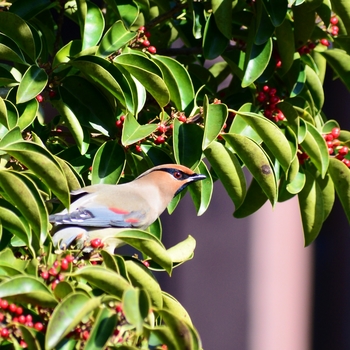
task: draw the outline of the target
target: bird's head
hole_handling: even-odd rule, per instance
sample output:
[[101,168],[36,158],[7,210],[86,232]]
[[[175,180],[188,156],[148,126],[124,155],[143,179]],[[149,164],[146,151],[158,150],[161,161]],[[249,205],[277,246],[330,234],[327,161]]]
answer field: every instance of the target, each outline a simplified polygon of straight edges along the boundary
[[165,192],[171,193],[172,197],[176,196],[180,192],[187,186],[191,183],[197,181],[205,179],[207,177],[204,175],[196,173],[187,167],[181,165],[175,164],[164,164],[152,168],[141,174],[136,180],[149,180],[153,181],[158,184],[158,186],[162,187]]

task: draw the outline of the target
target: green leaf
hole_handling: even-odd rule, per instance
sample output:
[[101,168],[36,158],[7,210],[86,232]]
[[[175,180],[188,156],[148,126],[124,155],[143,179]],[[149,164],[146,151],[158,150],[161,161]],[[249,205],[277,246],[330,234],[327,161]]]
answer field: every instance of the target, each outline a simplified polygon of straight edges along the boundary
[[335,13],[340,17],[345,27],[348,34],[350,33],[350,5],[348,1],[344,0],[331,0],[332,8]]
[[272,35],[273,35],[275,28],[271,21],[271,18],[268,13],[263,3],[263,1],[256,2],[257,22],[256,24],[257,28],[256,33],[254,39],[254,43],[257,45],[261,45],[267,42]]
[[17,159],[38,176],[47,186],[51,188],[54,193],[63,204],[67,207],[69,207],[69,192],[66,179],[65,178],[61,168],[53,156],[44,148],[30,141],[19,141],[4,145],[0,144],[0,148],[8,153]]
[[0,32],[10,37],[34,62],[35,58],[35,44],[32,32],[30,28],[26,22],[22,18],[15,14],[10,12],[0,12]]
[[52,66],[56,73],[57,72],[67,67],[63,63],[68,63],[72,57],[76,56],[77,54],[81,52],[81,48],[82,44],[81,40],[72,40],[61,48],[60,49],[56,54],[53,61]]
[[141,335],[143,330],[143,326],[144,320],[148,315],[149,311],[149,301],[147,293],[143,290],[131,288],[124,292],[123,297],[123,310],[125,317],[128,322],[136,327],[136,334]]
[[46,9],[51,9],[49,8],[53,7],[57,5],[50,0],[37,0],[34,2],[20,1],[16,1],[16,2],[12,4],[10,10],[22,18],[28,20],[35,16],[39,15],[38,14]]
[[232,147],[262,188],[273,206],[275,205],[277,198],[277,187],[275,175],[273,169],[270,164],[270,161],[261,147],[252,140],[244,136],[235,134],[224,134],[223,137],[230,145]]
[[7,115],[6,120],[6,122],[8,129],[14,129],[18,122],[18,111],[16,107],[11,101],[6,100],[4,101],[6,108]]
[[[87,151],[89,147],[90,141],[90,134],[88,129],[83,127],[77,117],[67,104],[61,99],[59,100],[51,100],[53,105],[60,113],[64,120],[66,125],[70,131],[78,147],[81,154],[84,155]],[[64,91],[64,89],[60,89],[60,92]]]
[[173,139],[173,146],[174,156],[177,164],[181,164],[193,169],[198,166],[201,159],[202,153],[202,147],[203,131],[198,125],[189,123],[183,123],[176,119],[174,120]]
[[155,99],[161,107],[166,106],[169,102],[170,98],[170,94],[168,89],[164,81],[160,70],[157,65],[147,58],[138,54],[128,53],[130,54],[123,54],[118,56],[114,59],[114,63],[121,66],[125,69],[141,83],[145,88]]
[[322,178],[324,177],[328,168],[329,160],[329,155],[327,146],[324,139],[317,129],[311,124],[307,122],[305,122],[307,126],[307,132],[306,136],[301,145],[304,151],[308,154],[311,159],[313,163],[321,174]]
[[221,181],[227,192],[230,197],[235,205],[237,209],[242,203],[246,194],[246,182],[245,177],[240,165],[239,161],[234,153],[227,149],[225,146],[218,142],[212,142],[209,147],[205,150],[205,154],[210,164]]
[[152,59],[159,67],[161,69],[164,81],[167,86],[170,93],[170,100],[173,101],[178,111],[186,111],[190,112],[193,107],[194,99],[194,90],[191,79],[187,71],[184,66],[174,59],[169,57],[162,56],[156,55],[152,55]]
[[157,129],[157,125],[156,124],[152,124],[140,125],[132,114],[128,114],[125,119],[124,122],[122,134],[122,143],[125,147],[126,146],[133,144],[147,137],[151,134]]
[[75,271],[72,275],[74,277],[81,277],[87,281],[91,284],[97,287],[107,293],[115,296],[121,300],[124,291],[130,287],[129,282],[119,274],[113,271],[101,266],[87,266],[82,268]]
[[323,217],[324,211],[323,207],[322,194],[320,187],[311,173],[306,172],[306,181],[304,186],[302,190],[298,195],[300,210],[302,221],[304,234],[305,246],[307,246],[315,240],[319,233],[321,229],[323,222]]
[[254,113],[246,112],[242,112],[238,111],[237,113],[254,129],[279,162],[286,172],[289,167],[293,157],[291,148],[287,139],[280,129],[276,124],[264,117],[258,114]]
[[209,172],[204,162],[201,161],[195,171],[196,172],[207,176],[204,180],[195,182],[189,187],[190,194],[195,205],[198,216],[202,215],[207,209],[210,203],[212,195],[213,189],[213,181]]
[[268,64],[272,53],[272,39],[270,38],[265,44],[259,45],[253,44],[249,55],[248,62],[244,75],[242,82],[242,88],[247,87],[260,77],[264,71]]
[[136,32],[131,32],[126,29],[122,21],[119,20],[112,25],[104,35],[98,48],[96,55],[102,57],[106,57],[117,51],[121,48],[126,45],[132,40],[136,38],[137,34]]
[[222,54],[225,50],[229,43],[229,39],[218,29],[217,23],[213,14],[210,14],[205,26],[204,30],[203,41],[203,55],[205,59],[211,60],[216,58]]
[[324,95],[323,86],[318,76],[314,70],[308,66],[306,64],[305,68],[306,78],[306,84],[311,94],[316,110],[319,111],[321,110],[324,103]]
[[315,10],[307,11],[307,4],[305,3],[301,5],[293,7],[294,31],[294,38],[296,49],[300,48],[301,46],[305,45],[310,38],[315,26]]
[[20,331],[23,338],[29,349],[37,350],[41,350],[43,348],[44,344],[44,335],[39,332],[36,331],[32,328],[24,326],[25,325],[18,324],[18,328]]
[[[140,2],[136,2],[132,0],[125,0],[122,2],[114,0],[120,17],[124,22],[126,26],[130,27],[137,20],[139,13],[139,7],[136,5]],[[142,7],[141,3],[140,4]]]
[[196,242],[194,238],[192,236],[188,236],[185,240],[168,249],[167,252],[174,264],[175,263],[181,263],[193,258],[194,253],[194,250],[196,246]]
[[111,63],[102,58],[94,56],[83,56],[69,62],[71,65],[77,68],[96,82],[115,97],[116,97],[121,104],[126,107],[131,113],[136,114],[136,106],[134,103],[132,93],[129,82],[119,69]]
[[118,142],[114,141],[107,141],[100,147],[96,153],[93,161],[92,170],[92,184],[114,184],[118,183],[125,166],[125,156],[124,149],[120,146]]
[[21,131],[25,130],[28,126],[32,124],[32,123],[35,119],[38,113],[39,105],[38,101],[35,99],[33,99],[24,104],[17,105],[18,111],[20,115],[18,121],[18,127],[19,127]]
[[334,158],[330,158],[329,173],[331,177],[334,184],[335,189],[342,205],[349,222],[350,222],[350,172],[346,165],[342,162]]
[[50,318],[47,328],[45,344],[45,349],[54,349],[59,342],[81,322],[82,318],[87,315],[99,306],[101,302],[101,298],[94,298],[90,299],[85,293],[78,293],[80,292],[70,295],[66,298],[58,305],[56,307]]
[[40,68],[35,65],[29,67],[23,76],[18,88],[16,98],[16,103],[23,103],[28,101],[34,98],[41,93],[47,84],[48,81],[48,77],[44,69]]
[[22,52],[15,42],[5,35],[4,35],[0,33],[0,59],[8,61],[11,61],[22,64],[26,64],[26,61],[24,57]]
[[82,50],[84,50],[96,45],[101,38],[103,33],[105,24],[103,15],[101,11],[98,6],[93,3],[89,1],[90,2],[86,2],[87,10],[84,23],[83,35]]
[[101,350],[106,348],[106,344],[108,340],[113,334],[113,333],[116,328],[118,320],[118,315],[114,312],[107,308],[100,308],[99,314],[98,314],[91,331],[88,339],[84,347],[85,350]]
[[11,297],[11,300],[22,303],[29,303],[33,305],[39,305],[43,307],[56,307],[57,302],[48,287],[40,281],[33,277],[20,275],[18,276],[14,276],[10,279],[4,281],[0,283],[0,298]]
[[288,0],[263,0],[263,2],[274,26],[277,27],[281,25],[284,20],[287,13],[288,7]]
[[174,315],[182,321],[183,321],[191,326],[193,326],[189,315],[185,308],[171,295],[163,291],[162,293],[163,297],[163,309]]
[[29,223],[37,237],[38,242],[42,245],[47,237],[48,227],[48,215],[45,204],[42,197],[40,195],[38,189],[32,181],[24,175],[13,171],[0,171],[0,181],[1,191],[12,204],[17,206],[17,207]]
[[347,89],[350,90],[350,68],[348,63],[349,61],[349,57],[350,57],[345,51],[338,49],[331,49],[333,50],[328,50],[320,53],[326,58],[328,64],[329,64],[336,73],[338,77],[342,80]]
[[231,27],[232,19],[232,1],[230,0],[212,0],[211,2],[213,13],[215,20],[217,26],[220,31],[227,39],[231,40],[232,38],[232,25]]
[[140,262],[133,260],[126,260],[125,263],[128,272],[129,278],[133,286],[143,289],[146,291],[151,301],[152,306],[161,309],[163,304],[163,301],[161,289],[158,283],[149,270]]
[[222,130],[224,125],[227,118],[228,112],[226,104],[210,104],[207,96],[205,95],[203,106],[204,126],[204,134],[203,138],[202,149],[205,150],[209,146],[211,142],[215,141]]

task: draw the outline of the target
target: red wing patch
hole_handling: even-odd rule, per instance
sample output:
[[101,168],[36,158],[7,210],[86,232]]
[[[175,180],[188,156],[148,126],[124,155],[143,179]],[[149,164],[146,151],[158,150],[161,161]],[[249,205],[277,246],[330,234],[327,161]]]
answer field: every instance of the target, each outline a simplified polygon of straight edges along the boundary
[[138,219],[134,218],[129,218],[125,219],[125,222],[132,223],[137,223],[140,221]]
[[108,208],[108,209],[116,214],[124,215],[129,214],[129,212],[118,208],[112,208],[114,207],[110,208],[112,207]]

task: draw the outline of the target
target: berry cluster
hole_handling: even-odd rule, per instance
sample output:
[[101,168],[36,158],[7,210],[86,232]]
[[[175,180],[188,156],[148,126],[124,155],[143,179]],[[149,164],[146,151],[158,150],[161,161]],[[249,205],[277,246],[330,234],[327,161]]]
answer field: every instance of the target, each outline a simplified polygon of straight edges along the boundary
[[340,134],[340,130],[337,126],[331,130],[331,132],[323,135],[327,145],[329,154],[340,160],[349,168],[350,168],[350,160],[346,157],[349,152],[349,148],[346,146],[342,145],[340,140],[338,138]]
[[330,20],[330,27],[328,29],[329,33],[333,36],[337,36],[339,32],[339,27],[337,26],[338,22],[339,21],[337,16],[335,15],[333,15]]
[[45,330],[44,322],[38,321],[34,321],[33,316],[38,319],[37,315],[33,315],[31,313],[25,313],[22,307],[13,303],[10,304],[6,299],[0,299],[0,344],[8,339],[12,336],[17,340],[21,348],[27,348],[26,342],[22,339],[22,335],[20,329],[19,331],[18,325],[24,325],[30,328],[32,328],[39,332]]
[[140,26],[138,30],[138,35],[135,42],[134,42],[132,46],[135,47],[141,47],[148,51],[149,53],[154,54],[157,52],[156,47],[151,45],[149,38],[151,37],[151,33],[149,31],[148,32],[144,26]]
[[305,55],[310,53],[316,46],[316,44],[314,42],[308,41],[307,44],[304,45],[298,49],[299,54],[301,55]]
[[281,100],[279,96],[277,94],[277,90],[274,88],[269,87],[268,85],[264,85],[261,91],[258,93],[256,98],[260,105],[263,110],[263,113],[265,117],[276,122],[282,121],[286,119],[283,113],[277,106],[277,105]]
[[65,277],[62,272],[69,270],[75,258],[71,255],[69,254],[64,257],[58,260],[55,260],[52,266],[50,267],[42,265],[39,268],[40,275],[46,283],[53,290],[56,288],[57,284],[65,279]]

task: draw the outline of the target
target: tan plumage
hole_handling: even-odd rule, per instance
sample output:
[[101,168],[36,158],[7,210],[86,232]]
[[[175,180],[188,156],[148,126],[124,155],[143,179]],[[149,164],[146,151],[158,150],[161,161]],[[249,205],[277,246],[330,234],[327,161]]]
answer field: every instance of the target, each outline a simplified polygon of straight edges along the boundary
[[[204,175],[194,173],[191,169],[184,166],[173,164],[167,164],[151,168],[129,183],[118,185],[107,185],[103,184],[88,186],[72,192],[73,202],[69,210],[66,209],[57,214],[50,215],[50,222],[55,224],[56,231],[53,237],[54,246],[69,246],[75,239],[81,247],[85,241],[95,238],[101,238],[111,253],[120,242],[114,238],[107,238],[124,228],[134,228],[145,229],[155,221],[165,209],[175,195],[183,190],[186,186],[192,182],[204,179]],[[79,198],[74,200],[74,196]]]

